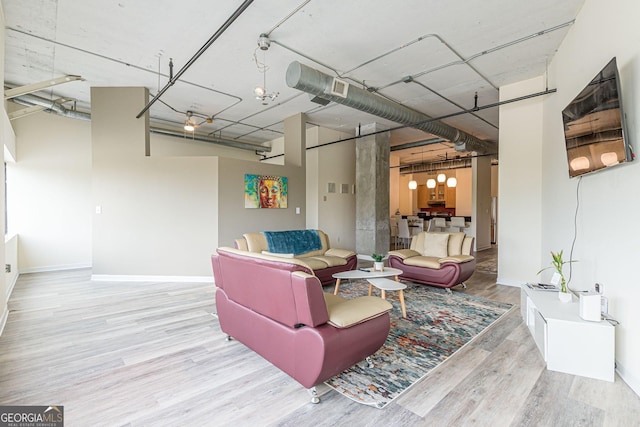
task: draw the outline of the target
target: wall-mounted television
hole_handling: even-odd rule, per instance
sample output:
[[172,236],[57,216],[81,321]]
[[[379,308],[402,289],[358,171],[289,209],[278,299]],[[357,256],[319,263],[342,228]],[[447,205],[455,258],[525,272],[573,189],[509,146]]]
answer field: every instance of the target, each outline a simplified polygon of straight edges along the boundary
[[570,177],[574,177],[601,170],[633,160],[634,156],[628,137],[621,98],[621,85],[615,56],[575,98],[562,112],[567,157]]

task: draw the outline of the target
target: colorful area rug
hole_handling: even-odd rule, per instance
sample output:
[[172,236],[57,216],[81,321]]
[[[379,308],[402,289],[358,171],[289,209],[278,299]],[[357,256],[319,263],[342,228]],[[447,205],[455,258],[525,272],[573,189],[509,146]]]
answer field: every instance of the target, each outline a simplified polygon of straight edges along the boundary
[[[357,402],[381,408],[385,406],[430,372],[510,310],[511,305],[482,298],[455,291],[451,295],[441,289],[405,282],[408,286],[405,292],[407,319],[402,319],[400,305],[395,292],[387,292],[387,298],[393,305],[391,316],[391,331],[383,347],[373,355],[374,368],[370,368],[366,362],[362,362],[325,382],[330,387]],[[348,298],[364,295],[368,292],[368,283],[364,281],[352,281],[340,285],[340,295]],[[374,295],[379,295],[379,291],[374,288]]]

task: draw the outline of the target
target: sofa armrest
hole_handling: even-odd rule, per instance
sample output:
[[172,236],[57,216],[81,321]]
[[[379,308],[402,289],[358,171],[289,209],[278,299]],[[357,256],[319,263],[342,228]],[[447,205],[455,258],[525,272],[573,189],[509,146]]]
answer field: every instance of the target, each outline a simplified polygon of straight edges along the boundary
[[324,253],[325,256],[333,256],[343,258],[348,258],[352,256],[356,255],[356,253],[352,251],[343,249],[331,248]]
[[453,256],[449,256],[444,258],[439,258],[439,263],[442,264],[450,262],[455,263],[462,263],[474,260],[474,257],[469,255],[457,255]]
[[347,328],[359,324],[388,312],[392,309],[392,305],[387,301],[377,297],[369,296],[358,297],[353,299],[348,299],[328,293],[324,293],[329,317],[328,323],[337,328]]
[[418,252],[414,250],[408,249],[400,249],[402,250],[398,250],[390,251],[388,255],[391,256],[396,256],[402,259],[404,259],[416,256],[422,255]]

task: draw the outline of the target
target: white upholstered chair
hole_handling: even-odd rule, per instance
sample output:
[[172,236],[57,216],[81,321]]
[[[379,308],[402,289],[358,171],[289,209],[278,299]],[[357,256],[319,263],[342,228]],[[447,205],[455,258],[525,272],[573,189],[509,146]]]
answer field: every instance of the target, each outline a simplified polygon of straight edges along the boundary
[[431,223],[428,231],[444,231],[444,230],[447,226],[445,218],[433,218],[432,220],[431,218]]
[[452,217],[451,220],[451,228],[455,228],[455,229],[451,231],[464,231],[465,228],[467,228],[464,217]]
[[411,235],[409,229],[408,220],[404,218],[398,220],[398,239],[399,243],[401,243],[403,248],[408,248],[410,244],[411,239]]

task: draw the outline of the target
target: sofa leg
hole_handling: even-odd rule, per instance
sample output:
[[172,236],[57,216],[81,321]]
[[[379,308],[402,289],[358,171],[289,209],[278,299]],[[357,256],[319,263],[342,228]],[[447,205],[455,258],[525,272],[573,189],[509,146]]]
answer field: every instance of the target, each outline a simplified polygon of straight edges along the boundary
[[445,289],[448,294],[452,294],[452,292],[450,288],[445,288]]
[[231,336],[227,335],[225,338],[225,341],[230,342],[228,341],[232,341],[233,338]]
[[308,392],[311,396],[311,403],[316,404],[317,404],[321,401],[320,400],[317,393],[316,387],[312,387],[307,390]]
[[463,282],[462,281],[461,285],[463,289],[467,289],[467,285]]

